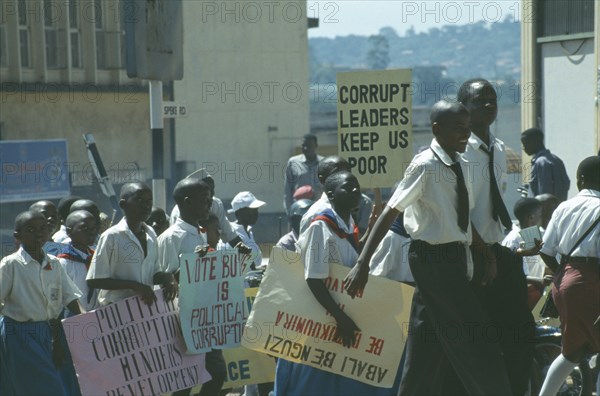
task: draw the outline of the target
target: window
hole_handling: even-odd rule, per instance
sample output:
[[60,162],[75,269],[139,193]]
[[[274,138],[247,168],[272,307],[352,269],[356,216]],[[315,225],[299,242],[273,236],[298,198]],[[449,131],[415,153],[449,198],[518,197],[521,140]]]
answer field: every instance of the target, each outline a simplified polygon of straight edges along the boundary
[[60,4],[63,4],[50,0],[44,0],[43,7],[44,25],[46,45],[46,60],[48,69],[67,68],[67,63],[66,32],[62,29],[59,28],[64,14]]
[[569,35],[584,33],[593,33],[594,29],[594,0],[540,0],[538,4],[540,20],[539,29],[539,37],[545,37]]
[[8,65],[7,43],[6,38],[6,27],[4,24],[0,24],[0,67],[7,67]]
[[80,33],[79,26],[80,26],[79,17],[80,17],[78,0],[69,0],[68,7],[69,5],[69,31],[71,43],[71,67],[76,68],[82,68],[83,65],[82,58],[80,37]]
[[21,67],[26,68],[31,68],[31,49],[30,36],[28,27],[27,8],[27,4],[25,0],[18,0],[18,17],[19,33],[20,53]]

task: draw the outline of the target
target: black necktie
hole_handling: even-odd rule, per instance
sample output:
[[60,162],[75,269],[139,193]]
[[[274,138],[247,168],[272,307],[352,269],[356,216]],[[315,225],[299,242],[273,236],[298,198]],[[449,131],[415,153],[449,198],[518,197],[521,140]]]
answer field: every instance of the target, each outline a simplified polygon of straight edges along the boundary
[[505,228],[510,230],[512,227],[512,221],[501,196],[500,193],[494,171],[494,154],[493,145],[491,145],[490,150],[486,150],[483,145],[479,147],[489,156],[489,161],[488,165],[492,204],[492,212],[493,218],[496,222],[500,218],[501,222]]
[[462,231],[466,233],[468,229],[469,221],[469,201],[467,189],[465,182],[464,176],[459,162],[451,164],[450,169],[455,173],[457,180],[457,195],[458,203],[457,207],[458,217],[458,225]]

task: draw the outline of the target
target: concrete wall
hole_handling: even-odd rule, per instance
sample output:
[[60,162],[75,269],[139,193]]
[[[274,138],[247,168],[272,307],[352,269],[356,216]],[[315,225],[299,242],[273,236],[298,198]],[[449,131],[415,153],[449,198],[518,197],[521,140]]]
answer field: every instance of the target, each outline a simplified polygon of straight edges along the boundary
[[308,57],[306,1],[293,1],[266,3],[256,2],[243,2],[185,1],[184,6],[185,47],[184,80],[175,82],[175,102],[185,102],[188,106],[189,117],[176,120],[176,161],[194,161],[197,168],[204,167],[216,178],[216,195],[227,202],[240,191],[250,190],[260,199],[268,203],[260,213],[283,213],[283,169],[295,146],[299,145],[302,135],[309,132],[308,85]]

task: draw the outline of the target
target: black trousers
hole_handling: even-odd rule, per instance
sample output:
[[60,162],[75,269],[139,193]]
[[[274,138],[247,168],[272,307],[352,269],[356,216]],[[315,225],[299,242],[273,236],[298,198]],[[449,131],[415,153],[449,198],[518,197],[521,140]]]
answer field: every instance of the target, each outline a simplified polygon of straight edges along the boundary
[[[212,379],[202,385],[200,392],[197,394],[200,396],[219,396],[220,394],[227,375],[226,368],[226,364],[221,350],[214,349],[206,353],[205,360],[206,369],[212,377]],[[172,396],[186,396],[190,395],[192,388],[188,388],[173,393]]]
[[495,336],[494,324],[484,310],[480,301],[466,276],[466,253],[464,245],[457,243],[438,245],[431,245],[421,241],[412,241],[409,251],[409,262],[416,284],[411,313],[411,323],[406,348],[406,359],[403,376],[400,385],[400,395],[444,395],[451,394],[452,389],[447,389],[446,381],[456,375],[466,391],[462,394],[477,395],[510,395],[510,388],[498,341]]

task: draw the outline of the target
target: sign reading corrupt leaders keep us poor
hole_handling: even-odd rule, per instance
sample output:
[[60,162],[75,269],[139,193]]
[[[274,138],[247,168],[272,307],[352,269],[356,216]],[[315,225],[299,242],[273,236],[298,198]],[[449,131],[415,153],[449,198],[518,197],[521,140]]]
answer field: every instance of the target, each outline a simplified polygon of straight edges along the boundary
[[316,300],[304,279],[304,267],[299,254],[274,247],[267,270],[244,331],[243,345],[251,349],[334,373],[376,386],[389,388],[393,386],[404,346],[406,330],[402,324],[408,324],[413,291],[411,287],[388,279],[371,276],[363,293],[352,300],[343,289],[343,280],[350,269],[334,264],[330,265],[330,276],[323,281],[333,298],[361,330],[350,348],[345,347],[335,339],[336,322]]
[[193,387],[208,381],[211,377],[205,368],[205,356],[201,354],[187,355],[181,330],[176,299],[170,302],[164,300],[162,290],[156,291],[157,301],[151,305],[146,305],[137,295],[87,313],[68,318],[62,321],[83,395],[148,395],[167,394],[179,390]]
[[226,349],[240,346],[241,342],[243,329],[249,313],[244,290],[244,277],[247,265],[251,262],[251,256],[240,254],[235,250],[222,250],[209,253],[200,258],[196,253],[180,255],[179,301],[180,315],[184,339],[190,353],[200,353],[209,351],[213,349]]
[[337,73],[338,152],[341,157],[347,159],[352,168],[352,173],[356,175],[362,188],[379,188],[390,187],[399,180],[398,176],[404,172],[404,164],[410,162],[413,156],[412,147],[412,93],[411,88],[412,74],[410,69],[401,69],[397,70],[348,72]]

